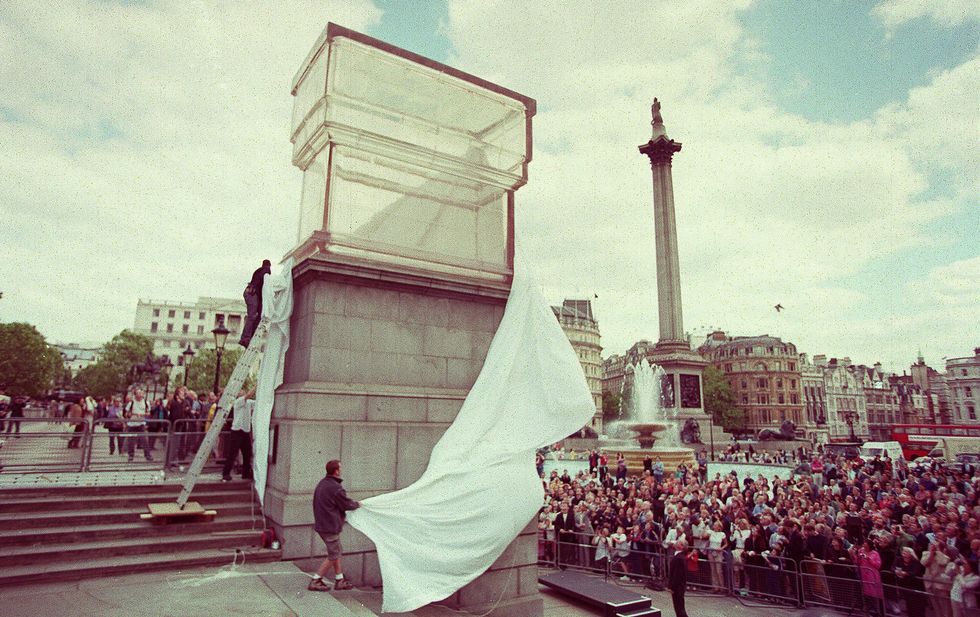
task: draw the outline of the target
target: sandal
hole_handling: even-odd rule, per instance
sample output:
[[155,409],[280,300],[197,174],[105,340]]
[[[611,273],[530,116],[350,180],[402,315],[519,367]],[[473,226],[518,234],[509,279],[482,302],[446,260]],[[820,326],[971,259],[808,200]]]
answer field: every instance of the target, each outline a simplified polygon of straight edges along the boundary
[[355,588],[350,582],[345,579],[341,579],[336,581],[334,586],[334,590],[351,590]]
[[308,590],[312,591],[325,592],[329,592],[332,588],[320,578],[321,579],[312,579],[308,585]]

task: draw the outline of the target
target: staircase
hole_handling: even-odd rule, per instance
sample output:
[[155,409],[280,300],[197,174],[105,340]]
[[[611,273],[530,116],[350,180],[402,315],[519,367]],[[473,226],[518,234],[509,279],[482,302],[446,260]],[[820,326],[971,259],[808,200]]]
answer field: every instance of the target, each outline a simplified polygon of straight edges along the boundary
[[218,514],[212,521],[192,521],[161,524],[139,519],[149,503],[174,501],[181,490],[178,484],[161,484],[138,486],[53,487],[0,489],[0,566],[0,586],[39,582],[46,579],[72,580],[155,570],[171,571],[199,566],[227,565],[237,558],[253,562],[278,561],[282,551],[259,548],[263,518],[250,481],[198,483],[192,498]]

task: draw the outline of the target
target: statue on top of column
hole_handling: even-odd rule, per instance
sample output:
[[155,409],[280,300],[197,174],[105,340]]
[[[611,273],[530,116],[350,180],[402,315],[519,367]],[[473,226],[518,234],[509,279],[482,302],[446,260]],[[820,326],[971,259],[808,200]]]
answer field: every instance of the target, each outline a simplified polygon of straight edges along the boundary
[[663,120],[662,116],[660,112],[661,104],[655,96],[651,107],[652,117],[652,125],[663,124]]

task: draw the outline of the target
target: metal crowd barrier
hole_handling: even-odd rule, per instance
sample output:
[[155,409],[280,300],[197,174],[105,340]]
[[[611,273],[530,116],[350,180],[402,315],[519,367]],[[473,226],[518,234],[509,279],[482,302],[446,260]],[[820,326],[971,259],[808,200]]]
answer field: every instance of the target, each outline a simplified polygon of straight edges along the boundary
[[[952,617],[949,595],[950,582],[924,579],[925,590],[914,590],[885,582],[871,582],[878,579],[870,570],[849,564],[835,564],[806,558],[798,564],[790,559],[771,555],[737,563],[730,551],[719,551],[720,559],[701,550],[696,561],[686,561],[688,588],[708,592],[720,592],[770,604],[831,608],[847,614],[873,615],[899,614],[911,617]],[[561,567],[603,574],[608,577],[620,577],[624,572],[616,559],[595,560],[595,547],[590,544],[557,541],[539,530],[539,566]],[[630,554],[621,560],[626,563],[630,579],[663,583],[668,579],[669,551],[658,550],[648,551],[631,549]],[[878,572],[878,576],[884,574],[884,581],[889,581],[889,572]]]
[[[197,419],[179,420],[172,423],[166,420],[148,419],[139,424],[122,419],[102,418],[93,420],[45,417],[6,419],[0,435],[0,470],[9,473],[36,473],[139,470],[143,471],[170,468],[179,469],[190,464],[204,438],[206,421]],[[224,464],[224,446],[228,431],[222,431],[217,445],[205,468],[212,471]]]

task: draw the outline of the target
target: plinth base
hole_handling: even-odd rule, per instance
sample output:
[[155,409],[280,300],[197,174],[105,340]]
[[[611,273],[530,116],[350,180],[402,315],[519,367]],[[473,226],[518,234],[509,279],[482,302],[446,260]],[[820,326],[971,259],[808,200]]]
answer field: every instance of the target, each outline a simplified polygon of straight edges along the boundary
[[632,474],[642,474],[644,470],[643,461],[648,456],[652,461],[659,457],[664,466],[665,473],[673,473],[683,462],[690,470],[696,463],[695,450],[687,448],[660,448],[648,449],[634,448],[632,449],[607,449],[608,453],[617,454],[621,452],[626,460],[628,472]]

